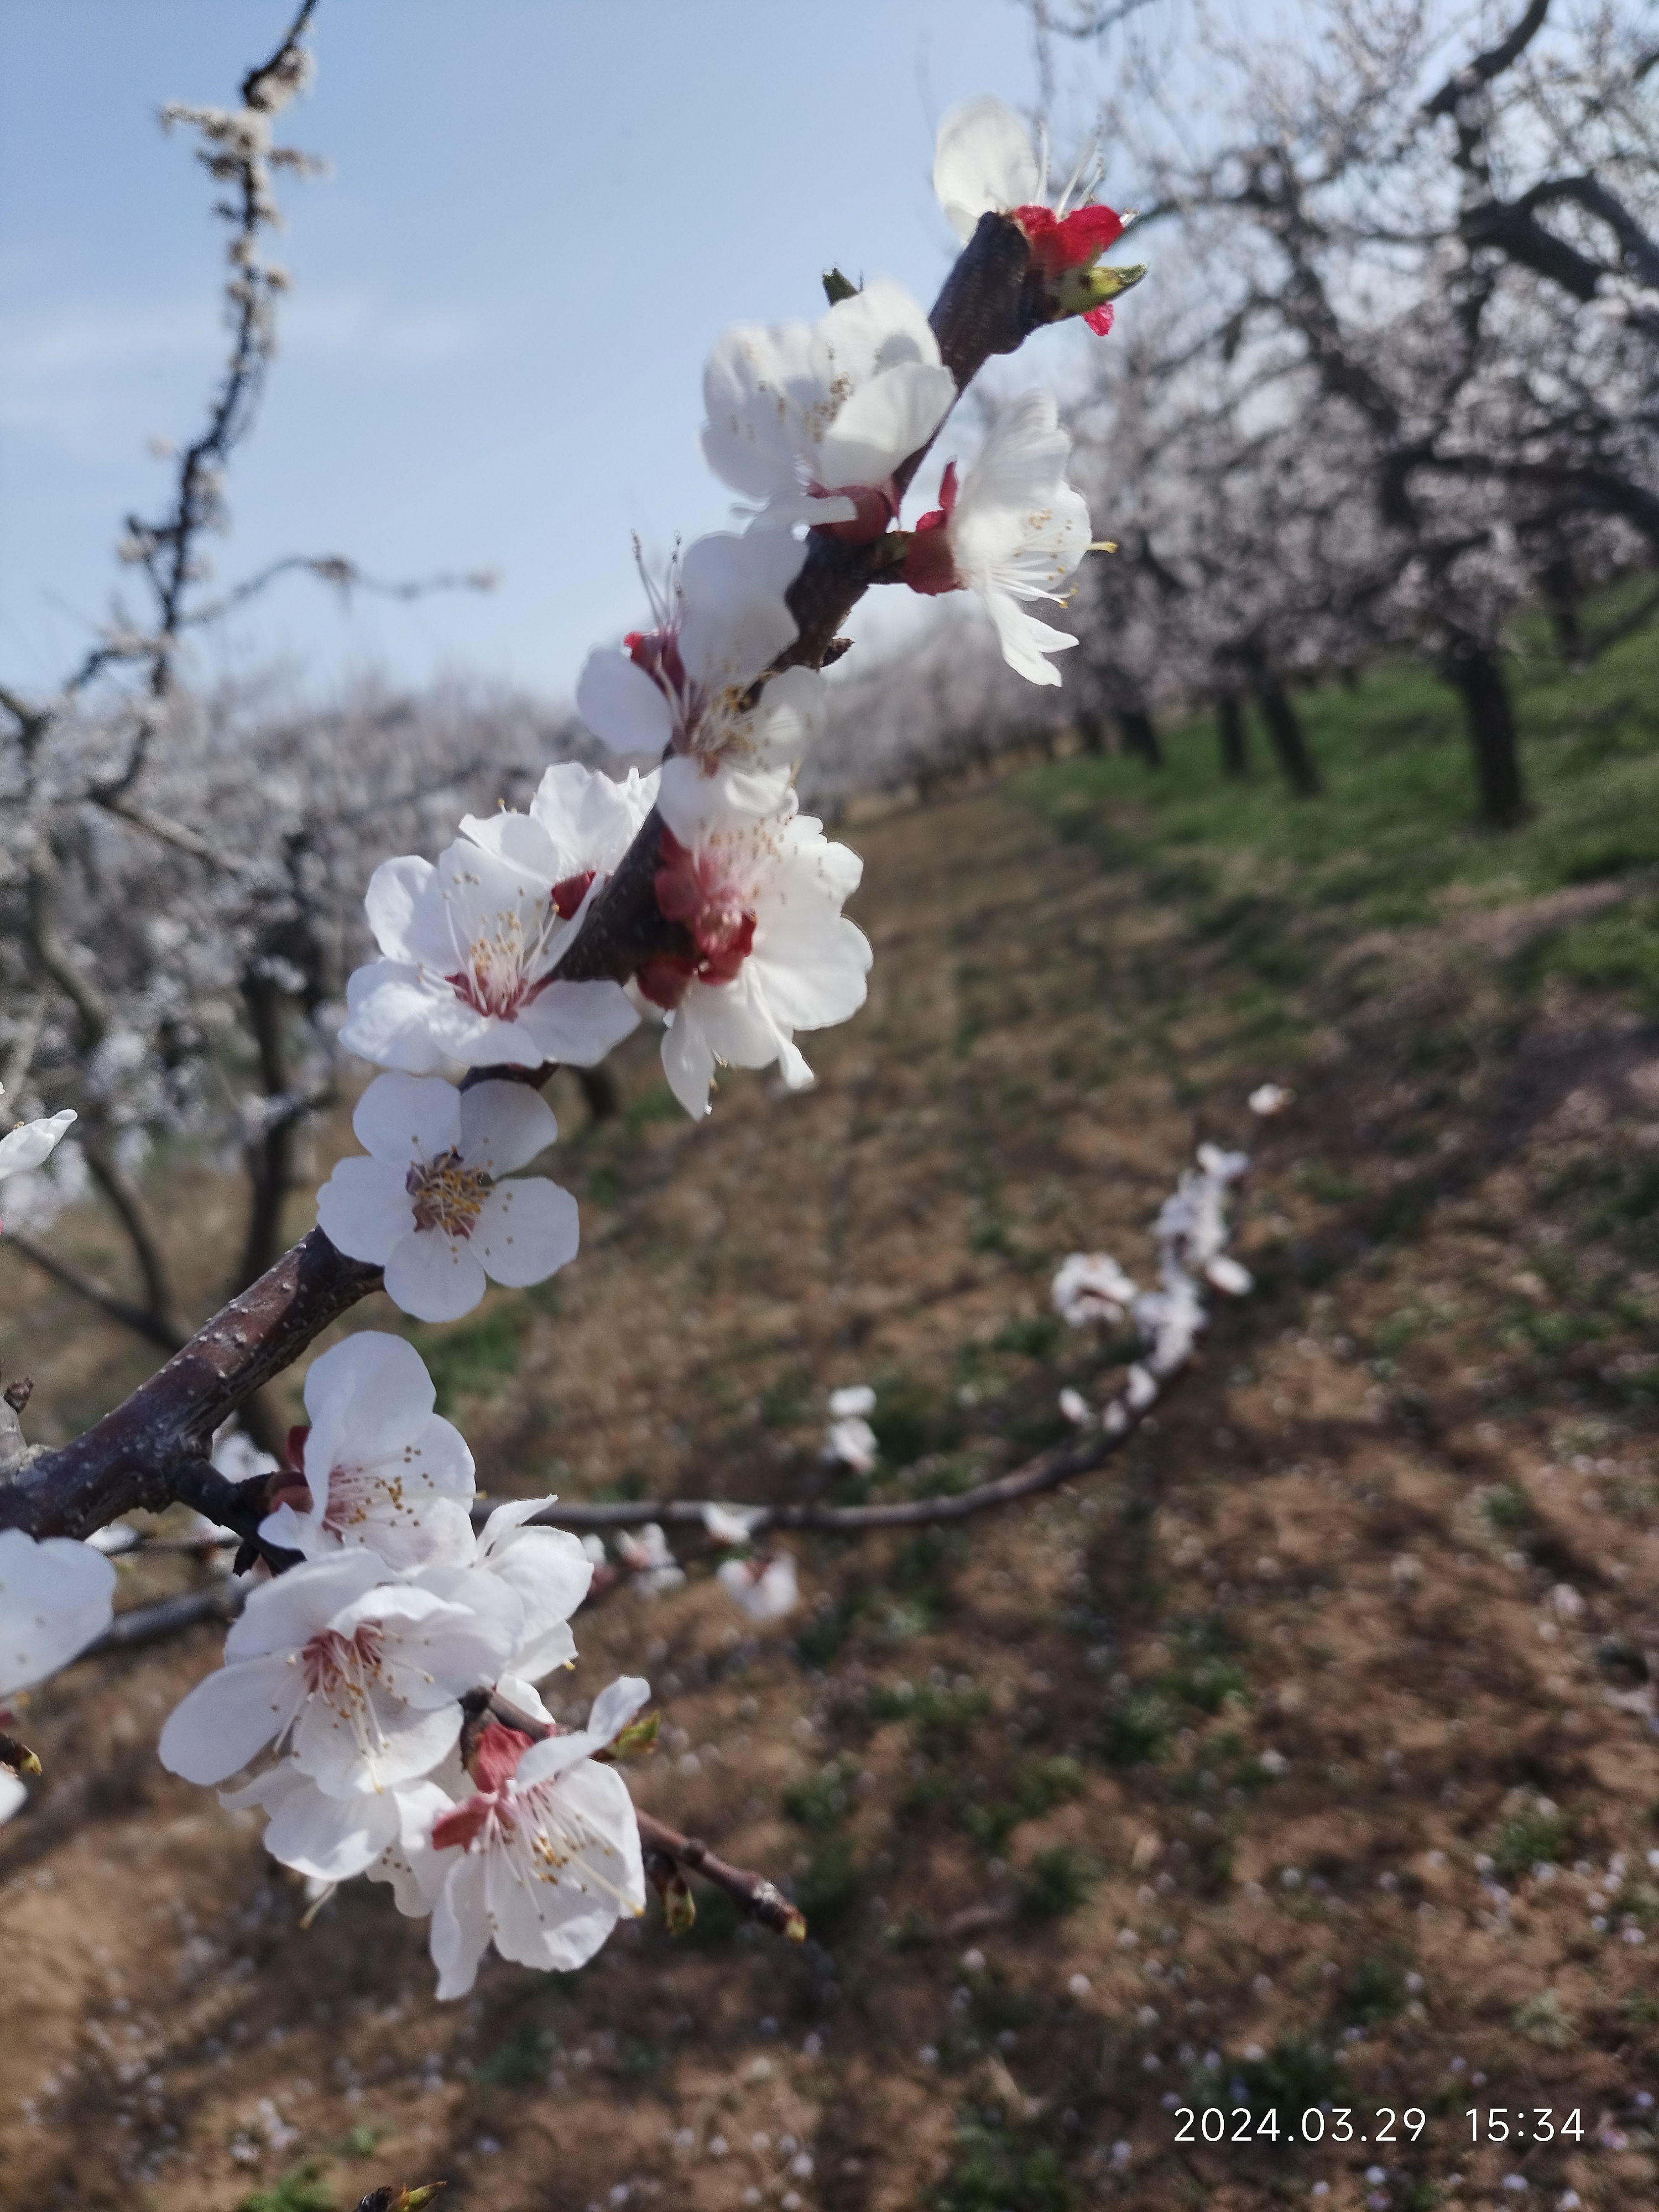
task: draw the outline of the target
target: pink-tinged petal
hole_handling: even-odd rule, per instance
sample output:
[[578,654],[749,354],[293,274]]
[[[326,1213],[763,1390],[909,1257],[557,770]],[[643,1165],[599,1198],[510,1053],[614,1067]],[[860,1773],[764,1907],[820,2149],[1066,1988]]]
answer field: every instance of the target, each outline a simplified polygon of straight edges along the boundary
[[337,1249],[349,1257],[372,1265],[384,1265],[395,1243],[415,1230],[415,1214],[403,1172],[376,1158],[353,1156],[338,1162],[330,1180],[318,1191],[317,1224]]
[[340,1030],[340,1042],[349,1051],[372,1062],[423,1075],[440,1066],[445,1056],[443,1043],[434,1036],[434,994],[421,981],[416,966],[383,959],[353,972],[347,985],[348,1019]]
[[401,1174],[411,1163],[430,1161],[453,1150],[459,1141],[461,1123],[460,1093],[447,1080],[393,1073],[377,1077],[366,1089],[353,1115],[353,1133],[373,1157],[396,1167]]
[[454,1321],[477,1306],[487,1285],[484,1268],[468,1242],[434,1229],[410,1234],[395,1245],[386,1263],[384,1289],[400,1310],[422,1321],[437,1322]]
[[495,1179],[524,1167],[557,1139],[556,1117],[543,1097],[526,1083],[495,1081],[474,1085],[459,1095],[459,1128],[457,1140],[462,1163]]
[[583,1067],[598,1064],[638,1025],[638,1013],[618,984],[604,981],[555,982],[528,1004],[517,1024],[532,1048],[520,1054],[520,1064],[533,1064],[535,1058]]
[[622,651],[601,648],[590,653],[579,678],[576,705],[584,724],[603,742],[617,752],[660,754],[673,736],[673,720],[668,703],[657,684]]
[[364,901],[368,921],[382,954],[396,961],[408,961],[415,957],[408,949],[410,927],[416,905],[429,883],[434,871],[430,862],[415,856],[404,856],[380,863],[373,874]]
[[462,1853],[450,1867],[433,1911],[429,1950],[439,1976],[436,1995],[440,2001],[447,2001],[469,1995],[476,1981],[478,1966],[489,1942],[490,1927],[486,1896],[486,1873],[482,1854]]
[[273,1814],[264,1836],[264,1849],[279,1863],[316,1880],[338,1882],[363,1872],[398,1839],[400,1826],[398,1802],[394,1792],[331,1798],[312,1786],[289,1793]]
[[228,1662],[295,1651],[326,1627],[341,1608],[386,1577],[385,1565],[370,1554],[358,1553],[307,1563],[252,1589],[241,1614],[228,1632],[225,1648]]
[[1041,173],[1026,125],[1015,112],[995,95],[986,95],[954,106],[941,121],[936,142],[933,185],[943,210],[961,239],[969,239],[981,216],[988,211],[1004,212],[1036,201],[1041,189]]
[[501,1182],[485,1198],[469,1244],[491,1279],[508,1287],[524,1287],[543,1280],[574,1258],[580,1247],[579,1208],[572,1194],[545,1178],[526,1177]]
[[158,1753],[164,1766],[190,1782],[203,1785],[221,1782],[240,1769],[288,1725],[301,1699],[302,1684],[298,1668],[284,1655],[276,1653],[237,1663],[231,1662],[198,1683],[170,1714],[161,1730]]

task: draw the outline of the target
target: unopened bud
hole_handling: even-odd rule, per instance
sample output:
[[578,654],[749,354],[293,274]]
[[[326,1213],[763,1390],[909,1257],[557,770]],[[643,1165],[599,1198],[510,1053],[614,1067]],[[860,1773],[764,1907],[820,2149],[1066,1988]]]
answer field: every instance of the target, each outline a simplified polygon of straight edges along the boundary
[[1052,278],[1048,290],[1060,317],[1087,314],[1107,304],[1142,281],[1147,272],[1146,265],[1123,267],[1098,263],[1092,266],[1063,270]]
[[823,273],[822,281],[829,303],[832,307],[857,295],[860,289],[850,282],[838,268],[833,267]]
[[364,2196],[356,2208],[356,2212],[419,2212],[419,2209],[429,2203],[447,2185],[441,2181],[411,2189],[404,2186],[385,2185]]
[[613,1761],[651,1754],[656,1749],[660,1723],[659,1716],[654,1711],[640,1717],[623,1729],[608,1748],[608,1757]]
[[29,1748],[10,1735],[0,1734],[0,1768],[5,1768],[18,1775],[39,1776],[43,1771],[38,1756]]

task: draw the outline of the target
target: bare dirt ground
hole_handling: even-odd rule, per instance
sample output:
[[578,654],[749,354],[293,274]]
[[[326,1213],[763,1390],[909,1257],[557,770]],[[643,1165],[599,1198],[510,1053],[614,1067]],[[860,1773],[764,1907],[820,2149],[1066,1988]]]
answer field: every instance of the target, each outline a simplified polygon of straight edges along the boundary
[[[1439,925],[1367,935],[1277,990],[1238,947],[1004,787],[862,826],[876,964],[868,1014],[817,1043],[817,1089],[797,1099],[739,1076],[699,1130],[665,1107],[645,1039],[626,1058],[627,1113],[588,1128],[573,1090],[558,1168],[584,1200],[585,1252],[546,1296],[498,1296],[460,1329],[417,1333],[495,1493],[814,1493],[827,1389],[878,1384],[884,1495],[948,1488],[1013,1464],[1058,1433],[1057,1389],[1101,1386],[1105,1352],[1048,1317],[1048,1279],[1066,1251],[1105,1246],[1146,1275],[1150,1218],[1199,1137],[1247,1138],[1246,1091],[1267,1075],[1296,1082],[1294,1112],[1263,1133],[1239,1244],[1260,1289],[1218,1317],[1200,1365],[1122,1459],[1043,1504],[912,1541],[801,1543],[802,1611],[755,1633],[706,1578],[653,1601],[629,1590],[583,1613],[569,1709],[624,1668],[653,1677],[666,1743],[631,1776],[642,1804],[795,1885],[814,1929],[799,1950],[731,1926],[714,1910],[679,1943],[653,1917],[569,1979],[489,1965],[471,2002],[438,2008],[420,1928],[359,1883],[302,1930],[301,1893],[259,1851],[255,1826],[161,1771],[153,1745],[168,1704],[216,1659],[216,1633],[70,1669],[30,1715],[49,1778],[0,1843],[4,2065],[0,2157],[15,2205],[323,2212],[383,2179],[447,2177],[455,2212],[779,2206],[781,2212],[1061,2212],[1078,2207],[1649,2204],[1659,2064],[1659,1743],[1656,1743],[1659,1036],[1610,1005],[1525,981],[1528,945],[1560,919],[1543,902],[1446,911]],[[0,1261],[0,1346],[39,1382],[33,1434],[68,1433],[146,1367],[17,1260]],[[207,1170],[178,1170],[178,1248],[207,1263],[228,1239],[228,1199]],[[198,1571],[145,1564],[126,1583],[132,1601]],[[94,1223],[63,1226],[94,1257]]]

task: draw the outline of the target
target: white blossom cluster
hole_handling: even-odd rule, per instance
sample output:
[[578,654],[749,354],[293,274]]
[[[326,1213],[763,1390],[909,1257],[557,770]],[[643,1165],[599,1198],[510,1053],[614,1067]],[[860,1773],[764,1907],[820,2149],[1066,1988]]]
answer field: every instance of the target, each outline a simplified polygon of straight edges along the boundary
[[586,1729],[540,1741],[487,1716],[462,1760],[463,1695],[484,1691],[550,1730],[553,1722],[534,1685],[575,1657],[568,1620],[588,1590],[594,1565],[575,1535],[527,1524],[553,1500],[541,1497],[501,1505],[473,1532],[474,1462],[459,1431],[434,1412],[434,1389],[420,1357],[404,1339],[364,1331],[326,1352],[308,1370],[304,1396],[310,1421],[295,1468],[276,1474],[261,1539],[301,1558],[285,1571],[257,1583],[227,1638],[224,1664],[188,1693],[163,1727],[160,1755],[170,1770],[198,1784],[225,1783],[270,1750],[276,1756],[222,1802],[267,1815],[264,1844],[275,1858],[323,1885],[363,1875],[391,1883],[400,1911],[430,1917],[441,1998],[465,1995],[491,1939],[503,1956],[540,1968],[575,1968],[594,1954],[621,1916],[644,1909],[644,1875],[632,1800],[615,1766],[599,1762],[647,1698],[648,1685],[628,1677],[600,1693]]
[[[378,1066],[353,1120],[363,1153],[341,1161],[318,1196],[319,1225],[341,1253],[380,1267],[393,1302],[425,1322],[455,1320],[497,1284],[536,1284],[576,1255],[580,1229],[570,1194],[529,1170],[557,1135],[538,1085],[552,1064],[593,1067],[652,1010],[663,1018],[662,1065],[676,1099],[702,1118],[719,1067],[775,1066],[792,1089],[813,1079],[796,1036],[848,1018],[864,1001],[871,948],[843,912],[861,865],[799,807],[795,776],[826,718],[823,675],[791,659],[801,630],[791,599],[818,532],[867,551],[872,570],[929,597],[968,589],[983,599],[1009,665],[1038,684],[1058,683],[1050,657],[1076,641],[1025,611],[1032,599],[1057,599],[1091,544],[1085,504],[1063,479],[1068,445],[1047,396],[1018,401],[961,479],[948,463],[935,509],[898,528],[908,479],[956,401],[957,385],[921,308],[884,280],[838,297],[816,325],[738,325],[719,340],[705,371],[705,454],[747,507],[741,528],[692,543],[651,592],[649,625],[587,660],[577,703],[592,733],[615,753],[655,761],[614,777],[568,760],[547,769],[526,807],[465,817],[435,861],[405,855],[376,868],[364,903],[379,956],[349,977],[341,1044]],[[415,1350],[400,1337],[359,1333],[313,1362],[287,1467],[247,1470],[264,1486],[258,1565],[218,1668],[185,1696],[161,1731],[162,1761],[187,1781],[216,1786],[256,1768],[222,1802],[263,1813],[270,1854],[324,1887],[360,1875],[389,1882],[402,1911],[429,1917],[440,1997],[465,1994],[488,1945],[526,1966],[574,1969],[644,1904],[644,1867],[634,1805],[611,1755],[649,1694],[632,1676],[601,1693],[583,1730],[560,1731],[535,1686],[575,1656],[569,1620],[590,1588],[598,1547],[533,1521],[550,1498],[506,1504],[474,1530],[474,1464]],[[1077,313],[1103,331],[1122,276],[1095,266],[1121,225],[1109,210],[1048,208],[1024,128],[999,101],[977,102],[945,118],[935,169],[940,197],[958,228],[994,210],[1022,228],[1054,318]],[[0,1683],[21,1688],[85,1646],[106,1620],[112,1569],[102,1547],[0,1537]],[[562,968],[617,872],[648,850],[660,944],[620,981],[568,976]],[[205,136],[209,167],[266,193],[270,115],[302,81],[299,60],[237,112],[179,111]],[[707,1532],[728,1551],[717,1577],[751,1620],[777,1620],[798,1602],[793,1559],[753,1554],[742,1510],[711,1507]],[[874,1462],[870,1390],[835,1394],[828,1450],[854,1470]],[[82,1011],[118,1083],[159,1060],[99,1005]],[[74,1115],[64,1113],[0,1140],[0,1172],[38,1169]],[[655,1523],[617,1547],[646,1589],[684,1578]]]
[[[1109,1435],[1119,1434],[1155,1403],[1164,1384],[1185,1366],[1206,1322],[1205,1290],[1243,1297],[1254,1287],[1249,1273],[1227,1253],[1231,1236],[1226,1211],[1229,1193],[1249,1167],[1249,1154],[1206,1143],[1198,1147],[1196,1168],[1184,1171],[1156,1218],[1153,1232],[1158,1252],[1158,1285],[1143,1291],[1110,1254],[1101,1252],[1068,1255],[1052,1281],[1054,1310],[1071,1326],[1133,1324],[1141,1345],[1141,1356],[1129,1366],[1123,1392],[1098,1412],[1073,1388],[1061,1391],[1060,1403],[1066,1418],[1082,1428],[1101,1426]],[[1252,1094],[1251,1109],[1262,1117],[1279,1112],[1289,1094],[1269,1084]]]
[[[943,425],[957,391],[926,315],[901,286],[883,279],[837,301],[817,324],[739,325],[720,337],[705,369],[703,450],[716,474],[749,502],[745,529],[696,539],[650,590],[649,626],[588,657],[576,700],[587,727],[617,754],[658,763],[619,780],[570,762],[549,768],[527,810],[467,817],[435,863],[407,855],[375,870],[366,906],[380,957],[349,978],[343,1045],[386,1070],[365,1093],[355,1125],[368,1157],[343,1162],[319,1198],[320,1225],[348,1255],[385,1268],[386,1290],[404,1310],[430,1322],[454,1318],[478,1302],[488,1279],[519,1285],[539,1281],[575,1255],[579,1228],[569,1196],[543,1177],[511,1177],[554,1139],[553,1118],[511,1071],[598,1064],[650,1007],[663,1018],[662,1066],[675,1097],[694,1119],[706,1115],[717,1068],[774,1065],[791,1089],[813,1079],[796,1036],[847,1020],[863,1002],[872,951],[842,908],[860,883],[860,862],[799,810],[794,779],[826,716],[824,676],[788,659],[800,632],[790,600],[817,532],[864,547],[890,542],[904,581],[927,596],[968,587],[984,599],[1010,664],[1038,684],[1058,682],[1049,656],[1076,641],[1024,611],[1030,599],[1055,597],[1091,544],[1087,509],[1062,477],[1068,447],[1050,398],[1028,395],[995,426],[961,483],[948,464],[938,507],[899,532],[902,474]],[[1060,270],[1093,264],[1121,225],[1109,210],[1085,208],[1062,217],[1036,204],[1036,161],[1012,112],[994,100],[952,112],[941,129],[935,181],[954,221],[1006,209]],[[656,909],[682,948],[647,957],[629,983],[563,979],[561,963],[653,812],[660,826],[653,884]],[[453,1074],[489,1069],[493,1078],[458,1091]]]

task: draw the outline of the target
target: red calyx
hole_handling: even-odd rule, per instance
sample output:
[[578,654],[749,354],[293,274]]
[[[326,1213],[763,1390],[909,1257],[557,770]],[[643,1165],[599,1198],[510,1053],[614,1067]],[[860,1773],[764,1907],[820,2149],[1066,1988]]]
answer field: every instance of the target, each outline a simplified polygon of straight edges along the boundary
[[816,484],[811,489],[825,495],[851,498],[857,510],[854,519],[812,526],[817,534],[849,544],[866,544],[883,535],[897,515],[898,504],[890,477],[883,485],[837,487],[833,492]]
[[921,594],[935,596],[962,588],[951,551],[947,527],[957,501],[958,485],[955,460],[947,463],[940,483],[940,506],[920,517],[912,532],[901,573],[904,582]]
[[685,689],[685,676],[676,635],[672,631],[633,632],[624,635],[624,647],[635,666],[678,696]]
[[1062,219],[1042,205],[1022,206],[1011,212],[1027,238],[1032,266],[1043,276],[1052,278],[1070,269],[1092,264],[1122,233],[1123,222],[1115,210],[1097,203],[1078,208]]
[[1115,311],[1112,303],[1108,302],[1085,313],[1081,319],[1093,332],[1103,337],[1108,334],[1112,328],[1115,319]]
[[568,921],[575,914],[594,878],[596,871],[590,869],[563,879],[552,887],[551,902],[560,919]]
[[438,1818],[433,1826],[432,1842],[436,1850],[467,1844],[479,1833],[495,1808],[489,1801],[499,1796],[514,1773],[525,1752],[532,1747],[532,1739],[521,1732],[491,1721],[482,1732],[469,1762],[469,1769],[477,1787],[474,1796]]
[[732,981],[752,949],[757,917],[741,905],[732,889],[667,830],[663,830],[654,885],[659,909],[666,919],[684,923],[696,940],[699,957],[661,956],[645,963],[635,977],[641,990],[652,1002],[671,1009],[679,1004],[691,980],[718,985]]
[[285,1467],[294,1473],[303,1474],[305,1448],[310,1431],[310,1424],[300,1424],[290,1426],[285,1439],[283,1455]]

